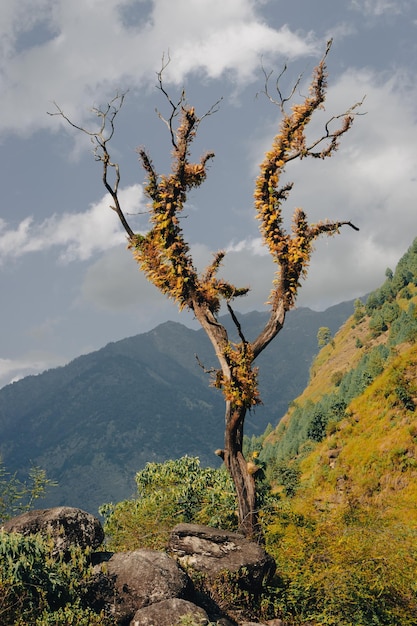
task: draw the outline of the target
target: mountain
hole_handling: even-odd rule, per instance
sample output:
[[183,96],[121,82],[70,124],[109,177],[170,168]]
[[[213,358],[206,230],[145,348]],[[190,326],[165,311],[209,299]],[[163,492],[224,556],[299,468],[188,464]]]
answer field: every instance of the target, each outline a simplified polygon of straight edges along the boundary
[[[71,505],[96,513],[100,504],[129,497],[134,491],[134,474],[149,461],[161,461],[186,455],[197,455],[206,466],[219,462],[213,451],[223,445],[223,402],[221,393],[209,386],[209,377],[199,365],[196,356],[206,369],[216,365],[212,349],[203,330],[196,331],[174,322],[167,322],[146,333],[112,343],[97,351],[80,357],[65,366],[27,377],[0,390],[0,455],[8,471],[24,476],[32,464],[42,467],[58,484],[41,504],[46,506]],[[246,430],[248,435],[259,435],[269,423],[276,424],[287,409],[289,403],[306,385],[311,360],[317,349],[317,333],[320,326],[327,326],[333,334],[353,310],[353,302],[345,302],[318,313],[304,307],[289,313],[284,329],[259,359],[261,395],[265,404],[248,416]],[[239,317],[248,339],[253,339],[263,327],[267,313],[253,312]]]
[[394,273],[388,268],[384,284],[368,297],[365,304],[355,301],[353,314],[314,359],[308,385],[296,399],[275,429],[250,443],[280,499],[268,526],[267,542],[269,551],[278,559],[280,577],[290,612],[296,597],[298,618],[303,622],[314,615],[314,622],[330,624],[417,624],[417,599],[415,582],[417,574],[416,532],[417,518],[417,238],[398,264]]

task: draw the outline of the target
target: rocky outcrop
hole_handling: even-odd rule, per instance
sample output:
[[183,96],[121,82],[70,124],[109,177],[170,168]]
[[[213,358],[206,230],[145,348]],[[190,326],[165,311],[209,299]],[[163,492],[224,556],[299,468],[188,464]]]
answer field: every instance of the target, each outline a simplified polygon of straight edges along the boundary
[[[185,594],[189,581],[188,577],[175,561],[165,553],[144,549],[122,553],[107,553],[99,563],[94,566],[102,606],[122,624],[128,623],[139,609],[155,604],[167,599],[182,598]],[[107,580],[107,584],[103,586],[103,577]]]
[[220,572],[240,573],[242,585],[253,592],[260,591],[263,583],[269,580],[275,572],[275,562],[260,545],[247,539],[243,535],[200,525],[182,523],[175,526],[171,533],[169,544],[169,550],[183,566],[202,573],[209,579],[216,578]]
[[83,549],[87,548],[96,549],[101,545],[104,539],[104,532],[99,520],[92,515],[80,509],[62,506],[48,509],[28,511],[5,522],[2,528],[7,532],[14,532],[26,535],[39,533],[45,537],[51,537],[55,545],[55,552],[67,553],[73,544]]
[[[92,553],[93,578],[89,581],[84,602],[98,612],[102,610],[115,618],[120,626],[176,626],[184,616],[192,619],[195,624],[215,623],[219,626],[251,625],[243,619],[249,615],[235,608],[234,603],[241,593],[243,598],[256,598],[263,585],[275,572],[275,563],[262,547],[239,534],[192,524],[179,524],[172,530],[168,553],[144,549],[124,553],[96,552]],[[79,509],[66,507],[31,511],[10,520],[4,524],[3,531],[26,535],[38,533],[53,539],[57,555],[67,553],[72,545],[97,550],[104,540],[104,532],[98,519]],[[266,623],[272,626],[281,625],[280,619]]]
[[239,623],[243,616],[251,613],[251,604],[256,602],[264,585],[275,573],[275,561],[265,551],[263,547],[239,534],[199,525],[182,523],[176,526],[171,532],[169,543],[169,551],[186,570],[194,584],[195,599],[198,604],[217,617],[222,614]]
[[138,610],[135,614],[129,626],[172,626],[180,623],[181,618],[188,616],[193,619],[194,623],[203,626],[209,623],[209,618],[205,610],[186,600],[174,598],[172,599],[164,600]]

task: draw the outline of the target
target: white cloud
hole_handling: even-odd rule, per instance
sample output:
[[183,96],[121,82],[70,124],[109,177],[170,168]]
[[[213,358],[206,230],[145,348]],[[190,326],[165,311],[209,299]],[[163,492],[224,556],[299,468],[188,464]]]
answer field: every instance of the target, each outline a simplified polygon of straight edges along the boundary
[[357,27],[353,23],[344,22],[334,25],[327,33],[326,36],[326,41],[332,39],[339,44],[344,39],[352,36],[357,33]]
[[125,327],[128,319],[128,328],[133,328],[135,332],[144,332],[169,319],[176,319],[183,324],[192,323],[193,317],[185,311],[180,313],[175,303],[159,292],[157,288],[147,280],[130,253],[125,246],[118,246],[102,255],[86,270],[80,289],[80,294],[75,304],[77,309],[83,311],[86,307],[94,311],[97,317],[108,316],[112,319],[122,320],[120,333],[128,334]]
[[[267,25],[256,11],[256,5],[250,0],[179,0],[154,0],[149,14],[147,5],[125,0],[89,0],[21,1],[3,0],[0,13],[4,20],[0,25],[0,33],[6,42],[0,49],[0,83],[2,87],[2,114],[0,120],[0,130],[28,133],[39,127],[51,127],[46,114],[51,101],[57,101],[72,120],[85,114],[92,102],[99,102],[117,89],[155,84],[155,70],[160,70],[162,53],[171,53],[172,63],[165,74],[168,81],[183,82],[188,73],[198,70],[209,77],[216,77],[230,71],[238,82],[251,80],[254,69],[258,67],[260,54],[293,57],[310,53],[315,49],[312,36],[293,32],[286,26],[276,30]],[[121,10],[142,11],[142,18],[136,27],[124,25]],[[19,36],[26,35],[26,48],[19,49]],[[42,38],[37,32],[42,25]],[[28,45],[31,38],[36,43]]]
[[[67,263],[78,260],[83,261],[88,259],[94,254],[117,245],[126,240],[126,236],[122,230],[117,216],[109,207],[112,199],[106,194],[99,202],[92,205],[85,213],[65,213],[61,215],[55,214],[40,223],[35,223],[33,217],[28,217],[21,221],[15,229],[8,227],[6,221],[0,218],[0,264],[27,254],[59,248],[59,260]],[[120,202],[126,213],[137,212],[142,208],[143,197],[142,188],[139,184],[120,190],[119,196]]]
[[59,366],[63,364],[63,360],[58,359],[54,356],[44,353],[27,353],[27,354],[15,359],[0,358],[0,388],[10,383],[16,382],[24,377],[37,374],[47,369]]
[[51,16],[51,0],[20,0],[18,3],[5,1],[0,4],[0,53],[2,58],[12,57],[18,47],[20,37],[33,30],[36,26],[49,21]]
[[140,271],[131,254],[126,250],[126,246],[118,246],[113,249],[104,253],[86,271],[81,288],[81,293],[84,300],[103,310],[114,311],[120,311],[138,307],[145,301],[147,307],[153,307],[153,303],[160,304],[164,298],[153,285],[148,282],[144,274]]
[[[171,316],[177,309],[176,305],[156,289],[139,269],[132,257],[123,247],[117,247],[101,256],[86,272],[81,289],[82,299],[100,309],[111,311],[124,311],[135,310],[137,315],[150,317],[156,320],[155,316]],[[260,238],[235,243],[228,251],[218,275],[240,287],[249,286],[251,290],[248,295],[236,301],[236,307],[243,310],[263,309],[271,288],[273,275],[275,268],[270,258],[261,246]],[[199,243],[191,246],[191,252],[196,266],[202,271],[212,259],[212,252],[206,245]]]
[[263,244],[261,237],[257,237],[250,239],[245,239],[238,242],[232,242],[228,245],[226,249],[227,253],[233,253],[248,252],[254,255],[264,256],[268,255],[268,250]]

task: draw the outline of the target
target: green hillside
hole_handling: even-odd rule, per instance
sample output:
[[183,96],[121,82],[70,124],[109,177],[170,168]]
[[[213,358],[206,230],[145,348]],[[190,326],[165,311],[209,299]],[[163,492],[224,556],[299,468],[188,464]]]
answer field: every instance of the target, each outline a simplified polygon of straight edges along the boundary
[[[45,469],[49,477],[58,482],[58,487],[50,490],[42,504],[46,506],[73,505],[95,513],[103,502],[121,500],[135,491],[134,474],[148,463],[178,458],[186,454],[199,456],[204,465],[219,464],[213,450],[223,445],[224,427],[224,403],[222,394],[210,386],[210,378],[198,364],[195,354],[206,368],[216,365],[213,350],[204,332],[191,329],[175,322],[167,322],[146,333],[109,344],[100,350],[77,358],[66,366],[29,377],[0,389],[0,456],[8,470],[24,479],[32,463]],[[323,324],[335,331],[351,313],[354,303],[348,301],[318,313],[304,307],[291,312],[276,342],[259,359],[261,392],[264,403],[247,418],[246,433],[260,435],[269,423],[276,424],[286,411],[290,401],[305,387],[312,358],[317,351],[317,330]],[[253,312],[239,316],[248,337],[256,337],[265,323],[268,313]]]
[[417,238],[399,263],[394,273],[388,268],[384,284],[369,296],[365,305],[357,300],[354,314],[320,352],[311,367],[309,385],[295,401],[277,428],[261,439],[252,438],[248,446],[261,448],[259,458],[266,466],[266,474],[281,499],[271,516],[266,515],[268,548],[277,559],[282,605],[286,615],[316,624],[353,625],[417,625],[417,410]]

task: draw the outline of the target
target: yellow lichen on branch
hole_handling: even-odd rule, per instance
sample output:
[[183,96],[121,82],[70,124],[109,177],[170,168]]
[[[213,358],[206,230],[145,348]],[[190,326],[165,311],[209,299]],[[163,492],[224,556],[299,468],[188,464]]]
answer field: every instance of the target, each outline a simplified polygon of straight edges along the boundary
[[129,245],[138,264],[147,277],[160,291],[176,301],[180,309],[187,307],[192,310],[195,302],[204,303],[213,314],[219,311],[221,299],[229,299],[245,294],[248,288],[238,288],[227,282],[215,278],[225,252],[218,253],[213,262],[201,277],[197,273],[181,228],[179,214],[183,211],[188,192],[191,188],[200,186],[207,176],[206,164],[214,155],[210,153],[205,154],[198,163],[189,163],[190,145],[195,136],[198,125],[200,121],[193,107],[189,108],[182,106],[180,123],[173,139],[172,163],[171,174],[167,176],[158,176],[151,160],[143,149],[138,150],[139,156],[148,177],[143,191],[150,200],[150,219],[152,227],[146,235],[136,235],[130,238]]
[[[323,108],[327,85],[327,78],[325,60],[331,44],[329,41],[326,52],[319,65],[315,68],[309,94],[302,103],[293,105],[289,114],[284,111],[284,101],[281,97],[280,107],[283,115],[278,133],[273,140],[271,149],[266,154],[260,166],[260,172],[256,180],[254,199],[256,214],[264,242],[278,267],[269,301],[275,307],[281,301],[287,311],[294,305],[300,282],[300,278],[306,275],[313,249],[313,242],[322,232],[331,235],[337,233],[341,225],[350,222],[324,222],[309,227],[304,211],[296,209],[293,216],[292,235],[284,231],[281,205],[287,198],[292,188],[292,182],[279,187],[280,179],[288,163],[296,159],[302,159],[306,157],[323,158],[331,156],[338,147],[339,138],[351,127],[353,120],[352,110],[358,105],[353,106],[343,118],[342,126],[330,132],[328,121],[324,134],[310,145],[307,144],[305,130],[315,111]],[[314,149],[324,141],[325,145],[319,152]]]
[[258,368],[253,366],[254,359],[250,344],[245,342],[237,343],[233,343],[229,342],[225,348],[224,353],[228,361],[230,369],[230,376],[226,377],[221,370],[216,371],[216,376],[213,382],[213,386],[222,390],[226,401],[229,401],[234,407],[244,407],[249,409],[261,403],[258,387]]
[[[217,276],[225,254],[222,250],[215,254],[211,263],[201,275],[197,272],[180,224],[189,191],[203,183],[207,175],[207,165],[214,153],[206,153],[196,162],[190,162],[190,149],[202,119],[216,110],[217,102],[199,119],[194,108],[187,106],[183,90],[178,101],[173,101],[163,87],[162,74],[166,63],[158,75],[159,89],[164,94],[171,111],[167,119],[158,114],[170,133],[172,152],[171,170],[167,175],[159,175],[146,151],[142,148],[137,151],[145,173],[144,193],[148,200],[149,218],[148,230],[143,234],[134,233],[119,202],[120,171],[118,163],[111,159],[108,146],[113,136],[115,119],[123,103],[124,94],[117,95],[104,110],[94,109],[101,120],[100,130],[90,132],[72,123],[58,107],[58,113],[73,126],[89,135],[95,146],[95,158],[103,164],[102,181],[112,200],[111,208],[116,212],[126,233],[133,256],[150,282],[179,305],[179,309],[188,308],[202,326],[214,348],[219,365],[213,385],[223,391],[226,402],[225,421],[225,446],[222,456],[236,486],[241,529],[250,538],[258,533],[255,483],[243,457],[243,429],[246,412],[261,402],[258,387],[258,371],[253,362],[283,328],[286,312],[294,305],[301,279],[307,271],[315,239],[321,234],[333,235],[345,223],[356,229],[351,222],[321,222],[310,225],[302,208],[294,211],[291,232],[286,232],[283,225],[282,206],[292,188],[292,183],[282,183],[280,179],[288,164],[295,159],[330,157],[337,148],[340,138],[351,127],[358,103],[341,116],[332,117],[325,125],[322,136],[308,144],[305,131],[315,111],[323,107],[326,89],[325,59],[330,48],[330,41],[325,54],[314,73],[309,95],[286,112],[284,107],[292,98],[299,83],[298,79],[289,98],[283,98],[277,84],[278,102],[268,95],[268,74],[264,93],[280,108],[282,120],[271,147],[261,164],[254,191],[254,202],[264,243],[277,267],[270,299],[271,308],[268,320],[252,343],[247,341],[239,321],[230,304],[233,299],[247,293],[248,287],[239,288]],[[222,300],[226,304],[240,339],[239,343],[230,343],[228,330],[218,316]],[[340,128],[331,128],[335,121],[343,120]],[[111,170],[114,174],[112,182],[108,174]]]

